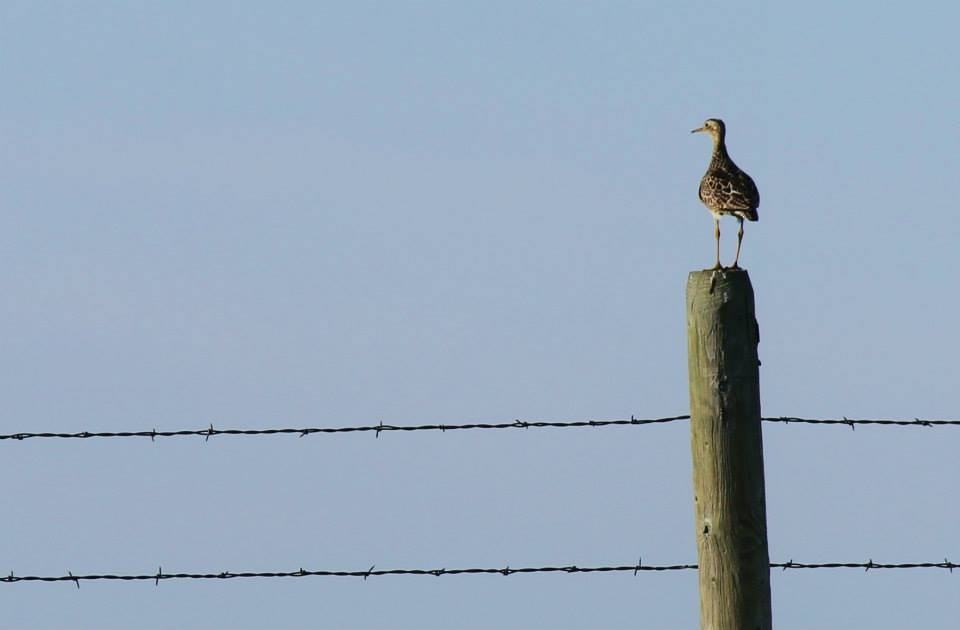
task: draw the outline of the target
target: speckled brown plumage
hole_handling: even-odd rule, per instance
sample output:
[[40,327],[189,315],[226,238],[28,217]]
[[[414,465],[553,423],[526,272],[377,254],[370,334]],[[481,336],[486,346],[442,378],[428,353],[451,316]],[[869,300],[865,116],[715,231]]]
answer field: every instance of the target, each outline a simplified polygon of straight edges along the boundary
[[714,216],[715,224],[715,236],[717,243],[717,259],[715,268],[721,268],[719,257],[719,219],[724,213],[736,216],[739,222],[737,254],[732,267],[737,268],[743,232],[743,220],[758,221],[759,193],[755,184],[749,175],[740,169],[729,156],[725,143],[725,125],[721,119],[708,119],[702,127],[693,132],[708,132],[713,139],[714,146],[710,163],[700,183],[699,197]]

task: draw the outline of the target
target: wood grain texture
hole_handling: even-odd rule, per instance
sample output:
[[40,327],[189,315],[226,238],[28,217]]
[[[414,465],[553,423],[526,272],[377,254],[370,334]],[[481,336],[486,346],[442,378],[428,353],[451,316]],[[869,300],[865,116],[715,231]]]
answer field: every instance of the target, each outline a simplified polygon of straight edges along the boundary
[[739,269],[692,271],[687,284],[687,332],[696,533],[698,547],[701,630],[768,630],[772,628],[766,524],[763,455],[759,391],[758,328],[755,317],[753,291],[747,271]]

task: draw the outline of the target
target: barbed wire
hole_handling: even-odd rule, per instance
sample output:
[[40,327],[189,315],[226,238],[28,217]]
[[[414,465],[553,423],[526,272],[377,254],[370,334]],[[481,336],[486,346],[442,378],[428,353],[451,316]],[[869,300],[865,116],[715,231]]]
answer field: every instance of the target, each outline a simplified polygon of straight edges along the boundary
[[832,425],[846,425],[853,429],[858,425],[901,426],[927,427],[942,426],[960,426],[960,420],[932,419],[926,419],[914,418],[910,420],[882,419],[852,419],[845,417],[838,419],[817,419],[781,416],[782,417],[766,417],[761,419],[766,422],[785,423],[798,423]]
[[[208,441],[210,437],[223,435],[240,436],[261,436],[291,434],[303,437],[314,434],[369,432],[377,437],[384,432],[448,431],[465,430],[599,427],[662,424],[691,419],[689,415],[678,415],[661,418],[638,418],[602,420],[540,421],[514,420],[510,422],[486,423],[398,425],[386,424],[328,427],[241,429],[219,429],[210,424],[207,428],[163,431],[157,429],[137,431],[25,432],[0,434],[0,440],[13,440],[20,441],[33,438],[79,439],[100,438],[155,438],[194,436],[199,436]],[[845,425],[853,429],[860,425],[931,427],[940,426],[960,426],[960,420],[932,419],[893,420],[887,419],[852,419],[845,417],[838,419],[822,419],[781,416],[761,418],[765,422],[790,424],[795,423],[826,425]]]
[[861,568],[867,571],[877,569],[903,569],[934,568],[947,569],[952,573],[955,568],[960,569],[960,564],[951,562],[945,558],[942,562],[892,563],[877,563],[871,559],[866,562],[843,563],[839,562],[811,563],[800,563],[790,560],[784,563],[771,563],[769,568],[780,568],[784,571],[788,569],[824,569],[847,568]]
[[[655,572],[697,570],[697,564],[644,565],[641,558],[636,564],[613,566],[595,566],[581,567],[576,565],[505,568],[377,569],[375,564],[366,570],[355,571],[321,570],[305,570],[269,572],[240,572],[224,571],[216,573],[165,573],[161,567],[153,574],[74,574],[69,570],[67,575],[53,576],[23,575],[19,577],[12,572],[0,578],[0,582],[74,582],[78,589],[81,581],[154,581],[157,586],[161,580],[195,580],[251,578],[348,577],[365,579],[390,575],[423,576],[433,576],[489,574],[507,576],[517,574],[542,573],[593,573],[632,572],[635,576],[642,572]],[[860,568],[866,570],[934,568],[950,570],[960,569],[960,565],[946,559],[942,562],[878,563],[871,559],[866,562],[843,562],[809,563],[795,562],[791,559],[784,563],[770,563],[770,568],[791,569],[817,569]]]
[[196,430],[146,431],[94,432],[85,431],[73,433],[33,432],[22,432],[10,434],[0,434],[0,440],[22,440],[32,438],[74,438],[78,439],[143,437],[153,439],[164,437],[200,436],[208,440],[211,436],[227,435],[256,436],[294,434],[302,437],[319,433],[336,433],[373,432],[377,438],[382,432],[448,431],[463,430],[596,427],[659,424],[689,419],[688,415],[661,418],[643,419],[637,418],[606,420],[539,421],[515,420],[511,422],[491,423],[397,425],[385,424],[333,427],[242,429],[216,429],[211,422],[208,427]]

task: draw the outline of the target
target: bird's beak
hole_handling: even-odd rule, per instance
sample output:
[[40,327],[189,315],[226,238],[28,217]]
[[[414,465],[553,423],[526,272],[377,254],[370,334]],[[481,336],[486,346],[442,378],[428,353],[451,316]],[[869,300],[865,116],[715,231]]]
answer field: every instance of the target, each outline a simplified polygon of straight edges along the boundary
[[694,133],[706,131],[706,127],[701,127],[691,131],[691,133]]

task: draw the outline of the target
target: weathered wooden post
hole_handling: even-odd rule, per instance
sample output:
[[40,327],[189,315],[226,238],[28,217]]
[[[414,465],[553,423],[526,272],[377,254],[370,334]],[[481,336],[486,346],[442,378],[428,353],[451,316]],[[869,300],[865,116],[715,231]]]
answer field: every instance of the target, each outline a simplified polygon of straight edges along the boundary
[[688,278],[686,299],[694,493],[698,554],[701,630],[768,630],[772,629],[759,390],[758,327],[755,317],[753,290],[746,270],[739,269],[692,271]]

